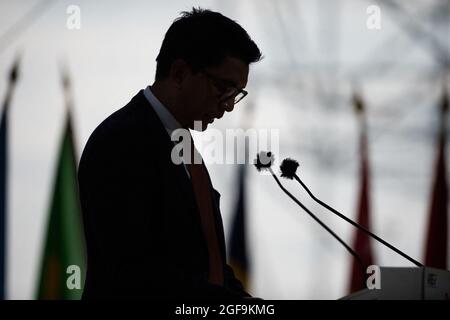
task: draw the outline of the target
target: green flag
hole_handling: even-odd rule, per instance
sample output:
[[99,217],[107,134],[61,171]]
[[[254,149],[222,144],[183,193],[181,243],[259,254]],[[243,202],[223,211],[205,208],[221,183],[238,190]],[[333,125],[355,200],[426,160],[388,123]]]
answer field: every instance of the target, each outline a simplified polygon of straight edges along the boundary
[[68,114],[57,167],[56,177],[51,205],[46,239],[38,289],[38,299],[80,299],[84,282],[85,268],[85,248],[78,192],[75,151],[70,121],[70,114]]

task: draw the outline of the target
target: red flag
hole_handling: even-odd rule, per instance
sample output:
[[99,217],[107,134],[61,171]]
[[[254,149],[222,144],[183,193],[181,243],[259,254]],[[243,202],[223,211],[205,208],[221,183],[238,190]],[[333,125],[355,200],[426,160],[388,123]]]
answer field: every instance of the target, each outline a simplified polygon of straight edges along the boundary
[[438,143],[438,147],[434,183],[431,197],[430,212],[426,242],[425,261],[424,265],[442,269],[447,269],[447,256],[448,252],[447,245],[447,222],[448,188],[446,176],[445,146],[446,126],[446,118],[448,107],[448,95],[444,93],[442,104],[442,109],[440,129]]
[[[370,199],[369,180],[370,176],[367,143],[366,125],[364,115],[364,109],[361,99],[355,95],[354,100],[355,107],[360,117],[360,162],[360,194],[357,209],[358,214],[357,221],[359,224],[370,230]],[[353,243],[354,250],[360,255],[364,265],[366,267],[373,264],[373,256],[370,237],[357,228]],[[365,283],[366,275],[363,271],[359,262],[354,257],[352,263],[350,287],[350,293],[363,289],[366,287]]]

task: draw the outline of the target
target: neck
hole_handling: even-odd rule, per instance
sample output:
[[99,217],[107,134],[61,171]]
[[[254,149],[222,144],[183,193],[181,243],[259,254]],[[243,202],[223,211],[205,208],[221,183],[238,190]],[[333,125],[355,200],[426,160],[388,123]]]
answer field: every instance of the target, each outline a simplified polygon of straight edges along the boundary
[[184,128],[185,125],[176,104],[176,94],[172,88],[168,84],[161,81],[155,81],[150,87],[152,92],[155,96],[167,109]]

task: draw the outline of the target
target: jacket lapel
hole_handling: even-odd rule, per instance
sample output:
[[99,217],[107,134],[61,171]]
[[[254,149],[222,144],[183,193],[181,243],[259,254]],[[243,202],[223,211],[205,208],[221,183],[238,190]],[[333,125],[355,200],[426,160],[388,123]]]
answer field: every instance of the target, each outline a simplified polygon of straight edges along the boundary
[[[169,164],[169,169],[167,173],[171,175],[171,180],[175,182],[173,187],[179,191],[177,192],[185,198],[185,204],[189,207],[191,212],[195,212],[195,218],[199,224],[201,224],[200,215],[191,182],[186,172],[183,164],[176,165],[172,161],[170,157],[174,143],[170,138],[163,124],[154,110],[145,97],[142,89],[136,97],[138,99],[138,104],[147,109],[149,125],[152,127],[156,135],[155,138],[162,143],[162,148],[164,156],[164,162]],[[226,250],[223,226],[220,210],[220,193],[213,187],[208,170],[204,164],[203,164],[208,176],[209,184],[212,191],[211,194],[212,198],[215,226],[220,248],[224,263],[226,262]]]

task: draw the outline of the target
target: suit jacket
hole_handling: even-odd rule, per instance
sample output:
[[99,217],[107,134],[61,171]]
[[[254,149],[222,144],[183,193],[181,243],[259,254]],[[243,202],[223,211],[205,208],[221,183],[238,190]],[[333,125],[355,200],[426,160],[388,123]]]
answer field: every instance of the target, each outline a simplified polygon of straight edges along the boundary
[[199,212],[190,180],[182,164],[176,165],[170,160],[173,144],[162,123],[141,90],[127,105],[111,115],[96,128],[87,142],[80,161],[78,177],[88,259],[88,264],[83,295],[83,299],[108,298],[237,298],[248,296],[226,262],[226,253],[223,226],[219,206],[220,194],[213,188],[215,222],[222,257],[225,281],[224,286],[218,286],[208,283],[208,252],[202,230]]

